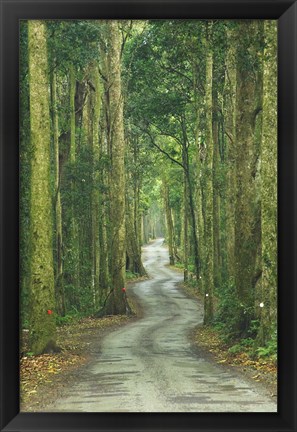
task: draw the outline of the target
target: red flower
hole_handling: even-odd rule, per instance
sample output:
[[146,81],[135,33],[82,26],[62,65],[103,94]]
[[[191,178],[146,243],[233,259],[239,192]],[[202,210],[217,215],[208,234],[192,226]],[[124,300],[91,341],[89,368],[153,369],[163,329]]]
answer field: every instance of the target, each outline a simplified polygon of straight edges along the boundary
[[123,290],[121,291],[126,292],[126,288],[125,287],[121,289]]
[[47,309],[47,314],[50,315],[54,312],[53,311],[49,309],[48,311]]

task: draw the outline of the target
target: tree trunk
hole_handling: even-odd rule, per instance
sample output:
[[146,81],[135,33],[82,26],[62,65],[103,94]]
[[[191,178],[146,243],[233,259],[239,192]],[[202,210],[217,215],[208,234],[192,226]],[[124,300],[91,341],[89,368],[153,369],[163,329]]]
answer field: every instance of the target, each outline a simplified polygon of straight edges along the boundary
[[93,247],[94,251],[93,262],[93,267],[95,298],[95,306],[99,307],[100,291],[100,254],[99,231],[99,225],[101,222],[99,219],[99,179],[98,166],[100,158],[99,128],[102,100],[102,85],[100,81],[98,66],[94,65],[91,76],[95,88],[92,100],[93,128],[93,134],[92,138],[93,148],[93,159],[94,163],[93,170],[93,179],[94,183],[93,187],[92,206],[92,217]]
[[58,313],[63,316],[65,315],[65,298],[64,289],[63,272],[62,249],[62,209],[61,204],[60,181],[59,152],[59,127],[58,123],[57,100],[56,77],[55,71],[53,71],[51,75],[51,95],[52,103],[53,133],[54,149],[55,171],[55,211],[56,233],[56,258],[57,262],[56,266],[55,289],[56,305]]
[[[79,306],[78,286],[80,286],[79,275],[79,234],[77,218],[75,211],[75,184],[73,179],[71,179],[71,200],[70,233],[70,250],[72,266],[72,269],[70,277],[70,283],[72,286],[72,302],[74,306]],[[69,99],[70,107],[70,159],[71,169],[74,169],[76,161],[76,126],[75,103],[76,80],[75,77],[74,66],[70,64],[69,81],[70,90],[69,94],[70,100]]]
[[169,251],[169,255],[170,265],[174,265],[175,263],[174,243],[173,234],[173,226],[172,215],[169,200],[169,190],[167,182],[165,176],[162,177],[163,185],[163,197],[165,210],[166,218],[167,232],[167,236]]
[[[257,297],[256,309],[260,318],[260,326],[258,338],[258,344],[263,347],[273,335],[273,330],[276,329],[277,313],[276,305],[277,303],[277,199],[277,69],[277,48],[276,43],[277,37],[277,24],[273,21],[265,21],[265,45],[264,56],[265,60],[263,94],[263,132],[261,154],[261,167],[262,189],[261,199],[262,211],[262,262],[263,270],[261,284],[261,291]],[[259,304],[263,305],[262,309]]]
[[202,185],[201,181],[202,171],[201,167],[202,163],[202,154],[200,146],[200,139],[199,135],[200,131],[200,115],[199,111],[200,107],[198,96],[198,84],[197,67],[194,62],[193,75],[194,96],[195,110],[195,164],[196,168],[195,187],[195,199],[197,211],[197,230],[199,245],[199,278],[197,282],[198,287],[200,292],[202,293],[201,279],[203,278],[203,274],[204,248],[204,229],[202,207],[203,206],[202,199]]
[[184,183],[183,202],[183,253],[184,275],[184,282],[188,282],[188,248],[189,250],[188,241],[188,183],[185,169],[183,175],[184,179]]
[[140,276],[146,275],[146,272],[143,266],[141,258],[141,254],[139,252],[139,248],[138,241],[136,235],[135,227],[133,217],[134,213],[131,208],[127,200],[126,207],[127,205],[126,220],[126,255],[127,253],[126,260],[126,268],[133,273],[137,274]]
[[206,91],[205,98],[206,120],[206,129],[205,134],[206,150],[205,163],[206,167],[205,180],[205,241],[204,245],[205,251],[205,257],[204,288],[204,293],[205,297],[204,306],[204,323],[207,324],[213,319],[213,296],[214,274],[214,266],[213,259],[214,255],[213,234],[213,180],[212,176],[213,164],[213,145],[212,122],[212,96],[213,62],[213,58],[210,41],[211,37],[211,24],[207,24],[206,51]]
[[88,81],[89,85],[87,107],[87,115],[88,145],[90,146],[92,161],[92,187],[90,199],[91,199],[91,225],[90,229],[91,233],[91,245],[90,249],[91,253],[91,284],[93,292],[94,307],[97,309],[100,303],[100,286],[99,282],[100,272],[100,254],[99,231],[99,226],[100,222],[99,215],[99,168],[98,166],[100,158],[99,127],[100,116],[102,100],[101,101],[102,91],[98,67],[94,62],[89,68],[89,77]]
[[187,163],[186,176],[188,185],[187,189],[188,189],[189,211],[192,230],[193,247],[195,272],[196,280],[198,280],[200,275],[200,263],[199,256],[198,241],[196,225],[196,219],[194,201],[192,186],[190,175],[190,168],[188,158],[188,154],[187,156]]
[[[99,182],[101,189],[101,193],[99,193],[98,211],[99,231],[99,245],[100,249],[99,254],[99,269],[100,267],[99,275],[100,297],[100,305],[102,305],[108,294],[108,289],[110,288],[109,277],[109,266],[108,243],[108,219],[109,211],[108,188],[108,168],[104,162],[107,158],[108,149],[107,148],[107,116],[108,102],[105,89],[100,121],[99,142],[99,164],[100,168],[99,173]],[[101,57],[104,61],[103,52],[101,52]],[[103,72],[107,73],[105,68]]]
[[182,125],[183,142],[182,143],[182,156],[183,164],[185,172],[185,176],[187,184],[188,201],[187,205],[190,218],[189,218],[191,223],[193,244],[194,258],[195,271],[196,279],[199,279],[200,266],[199,257],[198,242],[196,226],[196,218],[195,213],[193,193],[191,179],[190,171],[189,154],[189,148],[187,143],[187,139],[186,126],[184,116],[181,123]]
[[110,247],[110,268],[111,294],[106,305],[105,310],[107,314],[126,314],[129,310],[125,294],[122,290],[125,286],[126,245],[125,244],[125,169],[124,162],[125,146],[123,116],[123,101],[121,85],[121,36],[119,28],[119,22],[115,20],[106,21],[107,33],[107,68],[108,66],[107,86],[109,105],[109,135],[108,140],[110,160],[109,182],[110,192],[110,237],[109,241]]
[[218,104],[218,93],[216,89],[213,89],[213,96],[212,100],[213,108],[212,134],[213,138],[213,166],[212,170],[213,194],[213,270],[213,278],[214,288],[216,289],[220,286],[221,282],[221,270],[222,268],[221,255],[220,222],[220,195],[219,190],[220,186],[219,175],[219,165],[220,161],[219,142],[219,126],[218,117],[219,113]]
[[237,67],[236,116],[236,198],[235,221],[235,284],[239,303],[238,310],[237,331],[244,336],[254,314],[254,303],[255,285],[257,281],[257,267],[261,243],[260,192],[259,178],[260,148],[261,139],[260,128],[262,105],[262,54],[259,47],[263,47],[263,22],[257,21],[243,21],[238,24],[237,37],[242,41],[237,46]]
[[146,244],[149,242],[148,228],[147,221],[147,215],[143,213],[142,218],[142,233],[143,243]]
[[[29,115],[30,109],[28,73],[28,51],[20,49],[20,101],[19,105],[20,113],[19,154],[19,165],[20,169],[19,178],[19,219],[20,223],[19,228],[20,234],[19,251],[19,256],[20,262],[19,266],[20,280],[20,335],[23,335],[21,329],[27,327],[25,324],[28,319],[30,311],[29,303],[30,287],[30,254],[28,253],[30,238],[30,187],[27,186],[30,184],[30,150],[31,146],[30,139],[30,117]],[[28,24],[25,20],[20,22],[20,38],[22,37],[24,41],[28,40]],[[20,347],[24,345],[20,340]]]
[[36,355],[56,349],[55,302],[54,274],[52,245],[52,201],[50,185],[50,128],[49,93],[46,35],[46,30],[44,22],[31,19],[28,23],[29,68],[30,102],[30,129],[32,154],[31,159],[31,172],[30,235],[31,255],[30,284],[30,304],[31,308],[30,319],[30,350]]
[[228,165],[227,175],[226,196],[226,226],[227,248],[227,279],[230,284],[234,283],[235,269],[234,270],[235,261],[234,249],[235,245],[235,209],[236,187],[235,147],[235,138],[236,134],[235,125],[236,79],[235,51],[236,41],[233,29],[227,32],[228,42],[228,48],[226,58],[226,67],[224,97],[224,103],[225,107],[224,111],[225,129],[227,144],[226,157]]

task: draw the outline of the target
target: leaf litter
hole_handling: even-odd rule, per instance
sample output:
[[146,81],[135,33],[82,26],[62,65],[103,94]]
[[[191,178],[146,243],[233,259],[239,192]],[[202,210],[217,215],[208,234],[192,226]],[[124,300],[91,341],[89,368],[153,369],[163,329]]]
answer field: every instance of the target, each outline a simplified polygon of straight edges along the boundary
[[219,333],[214,328],[207,326],[199,325],[192,334],[193,341],[197,348],[210,352],[210,355],[214,357],[215,361],[220,364],[238,368],[237,370],[256,382],[262,383],[269,391],[270,395],[274,397],[277,395],[277,366],[275,361],[269,359],[255,358],[257,359],[251,358],[248,352],[231,353],[229,352],[230,346],[221,339]]
[[[268,358],[252,358],[248,352],[232,353],[228,351],[233,344],[228,344],[223,341],[218,331],[214,328],[210,326],[201,325],[196,328],[192,334],[192,340],[197,349],[202,350],[210,355],[218,364],[222,364],[222,366],[229,366],[237,368],[238,371],[254,381],[260,383],[266,387],[272,397],[277,397],[277,364],[275,360]],[[179,286],[187,295],[203,303],[203,297],[192,284],[182,284]]]
[[60,389],[66,385],[71,374],[76,374],[80,367],[87,363],[90,357],[92,344],[96,341],[97,345],[103,337],[106,331],[123,325],[131,321],[131,317],[120,315],[100,318],[87,317],[75,322],[69,323],[57,328],[57,344],[61,351],[57,353],[38,355],[34,356],[29,352],[27,331],[22,332],[20,367],[20,387],[21,411],[34,411],[34,409],[46,405],[50,396],[54,398],[58,396]]

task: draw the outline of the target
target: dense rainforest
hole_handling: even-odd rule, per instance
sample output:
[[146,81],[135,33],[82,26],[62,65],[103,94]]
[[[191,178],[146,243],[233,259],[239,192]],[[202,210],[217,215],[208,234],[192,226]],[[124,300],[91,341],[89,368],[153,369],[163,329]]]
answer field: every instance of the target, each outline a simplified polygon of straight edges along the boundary
[[169,264],[183,269],[185,283],[192,284],[204,299],[204,323],[216,326],[230,340],[245,340],[257,347],[276,353],[277,305],[277,29],[275,21],[251,20],[166,20],[132,21],[125,20],[55,21],[21,21],[20,34],[20,223],[21,325],[29,330],[30,352],[37,354],[56,350],[56,327],[72,316],[127,314],[131,312],[125,289],[127,279],[146,274],[141,259],[141,247],[155,237],[164,237],[169,250]]

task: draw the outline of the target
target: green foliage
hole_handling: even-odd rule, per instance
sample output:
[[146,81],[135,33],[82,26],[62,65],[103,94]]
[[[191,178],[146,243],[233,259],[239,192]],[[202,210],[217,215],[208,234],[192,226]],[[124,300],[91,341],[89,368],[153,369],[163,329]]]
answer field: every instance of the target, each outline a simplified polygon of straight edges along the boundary
[[78,321],[85,316],[87,316],[87,314],[82,313],[77,310],[77,309],[73,307],[65,316],[62,316],[56,315],[56,324],[59,326],[67,325],[68,324]]
[[256,338],[257,335],[259,330],[260,324],[260,323],[259,319],[254,319],[252,320],[251,320],[249,328],[247,332],[248,336],[250,336],[252,338]]
[[188,271],[190,272],[194,272],[195,270],[195,265],[193,264],[194,260],[194,257],[192,256],[189,257]]
[[235,344],[237,345],[234,345],[230,348],[229,348],[228,352],[231,354],[236,354],[234,355],[241,353],[242,351],[242,346],[239,344]]
[[[27,310],[26,316],[27,314],[27,318],[22,318],[21,321],[21,328],[24,329],[28,329],[29,327],[28,312]],[[24,313],[23,316],[25,315]]]
[[235,344],[231,346],[228,350],[229,353],[235,355],[243,353],[247,353],[250,358],[254,359],[259,358],[268,359],[273,361],[277,361],[277,341],[276,332],[275,332],[265,346],[257,347],[257,339],[254,337],[250,337],[242,339]]
[[219,287],[217,291],[218,301],[218,307],[215,318],[215,323],[218,329],[223,330],[224,334],[224,339],[228,341],[236,339],[238,335],[237,320],[238,322],[238,315],[240,308],[240,304],[237,298],[234,283],[230,282],[227,282]]
[[274,359],[272,360],[276,360],[277,358],[277,331],[273,332],[273,333],[271,338],[264,347],[259,347],[256,349],[256,353],[258,356],[259,357],[264,357],[264,358],[268,357]]
[[229,353],[234,355],[239,354],[243,352],[247,352],[249,353],[253,351],[254,343],[255,345],[255,340],[251,338],[245,338],[241,340],[236,344],[230,347],[228,350]]
[[130,271],[126,271],[126,279],[129,280],[137,279],[140,276],[138,275],[140,274],[136,273]]
[[98,41],[100,36],[100,27],[96,21],[74,20],[62,21],[56,20],[54,21],[48,21],[48,40],[49,50],[59,69],[67,70],[70,64],[75,64],[80,76],[82,77],[84,69],[91,61],[98,60],[99,51],[96,41]]
[[184,268],[184,264],[181,262],[176,262],[175,264],[175,268],[176,267],[180,269],[183,269]]

